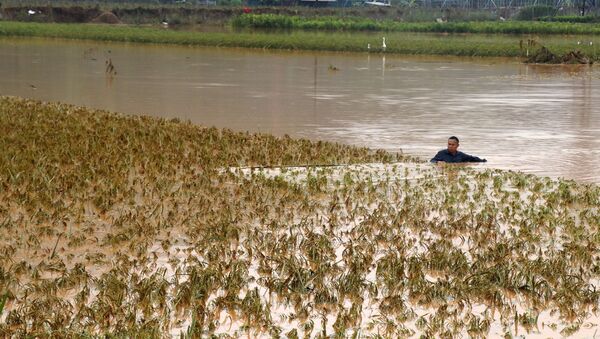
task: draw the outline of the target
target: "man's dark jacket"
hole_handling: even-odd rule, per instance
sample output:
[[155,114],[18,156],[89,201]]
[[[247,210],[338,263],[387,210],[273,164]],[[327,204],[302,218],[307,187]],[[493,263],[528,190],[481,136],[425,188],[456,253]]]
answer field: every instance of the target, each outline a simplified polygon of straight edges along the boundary
[[434,163],[439,162],[437,161],[442,161],[450,163],[469,162],[486,162],[486,159],[482,159],[478,157],[469,155],[465,153],[458,151],[454,156],[446,149],[445,149],[438,152],[430,161]]

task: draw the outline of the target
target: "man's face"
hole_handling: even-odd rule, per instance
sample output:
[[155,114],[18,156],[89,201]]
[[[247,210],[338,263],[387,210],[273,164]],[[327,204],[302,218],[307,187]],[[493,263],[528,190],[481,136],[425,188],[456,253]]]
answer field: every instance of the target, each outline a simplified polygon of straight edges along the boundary
[[449,139],[448,142],[447,148],[449,153],[454,154],[456,153],[459,146],[459,144],[456,140],[452,139]]

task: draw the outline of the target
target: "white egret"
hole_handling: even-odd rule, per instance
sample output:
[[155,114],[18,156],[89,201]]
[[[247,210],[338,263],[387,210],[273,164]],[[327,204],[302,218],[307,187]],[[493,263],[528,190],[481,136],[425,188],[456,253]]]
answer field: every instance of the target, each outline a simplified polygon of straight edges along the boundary
[[385,51],[387,46],[386,44],[385,37],[383,37],[382,40],[382,50]]

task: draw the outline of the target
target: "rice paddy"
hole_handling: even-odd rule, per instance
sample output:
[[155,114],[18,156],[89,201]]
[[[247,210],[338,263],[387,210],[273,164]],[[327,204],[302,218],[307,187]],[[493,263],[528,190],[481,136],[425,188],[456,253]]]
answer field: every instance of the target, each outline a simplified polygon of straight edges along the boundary
[[180,121],[127,116],[73,106],[2,97],[0,105],[0,336],[70,336],[103,335],[153,337],[174,336],[193,337],[406,337],[423,335],[436,337],[545,334],[553,336],[592,332],[598,327],[600,222],[600,187],[512,172],[452,166],[438,167],[408,156],[337,144],[201,127]]

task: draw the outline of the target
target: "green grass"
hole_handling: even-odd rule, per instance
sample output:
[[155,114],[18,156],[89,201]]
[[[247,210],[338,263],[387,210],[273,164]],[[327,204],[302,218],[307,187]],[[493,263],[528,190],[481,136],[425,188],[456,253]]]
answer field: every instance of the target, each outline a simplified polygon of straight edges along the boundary
[[[367,44],[371,45],[371,52],[382,52],[381,47],[382,36],[386,35],[387,43],[386,53],[421,55],[436,55],[518,57],[525,55],[525,50],[520,48],[520,41],[533,39],[549,48],[554,54],[563,54],[578,48],[593,59],[597,59],[595,47],[599,42],[588,36],[553,36],[460,34],[393,32],[322,32],[308,31],[250,32],[245,31],[228,33],[176,31],[141,27],[82,24],[50,24],[7,22],[0,22],[0,36],[24,36],[50,38],[81,39],[123,42],[170,44],[197,46],[236,47],[268,49],[337,51],[346,52],[367,52]],[[588,44],[577,45],[577,41],[594,41],[592,47]]]
[[541,21],[552,22],[560,22],[581,23],[600,23],[600,16],[596,15],[588,15],[584,16],[574,15],[565,15],[563,16],[544,16],[537,19]]
[[502,22],[494,21],[472,22],[448,22],[444,23],[432,22],[402,22],[390,20],[381,21],[363,18],[347,18],[329,17],[307,18],[296,16],[289,16],[269,14],[245,14],[233,19],[231,24],[235,27],[252,28],[276,28],[322,30],[371,31],[404,32],[466,33],[501,34],[600,34],[600,26],[579,23],[561,22],[542,22],[510,21]]

